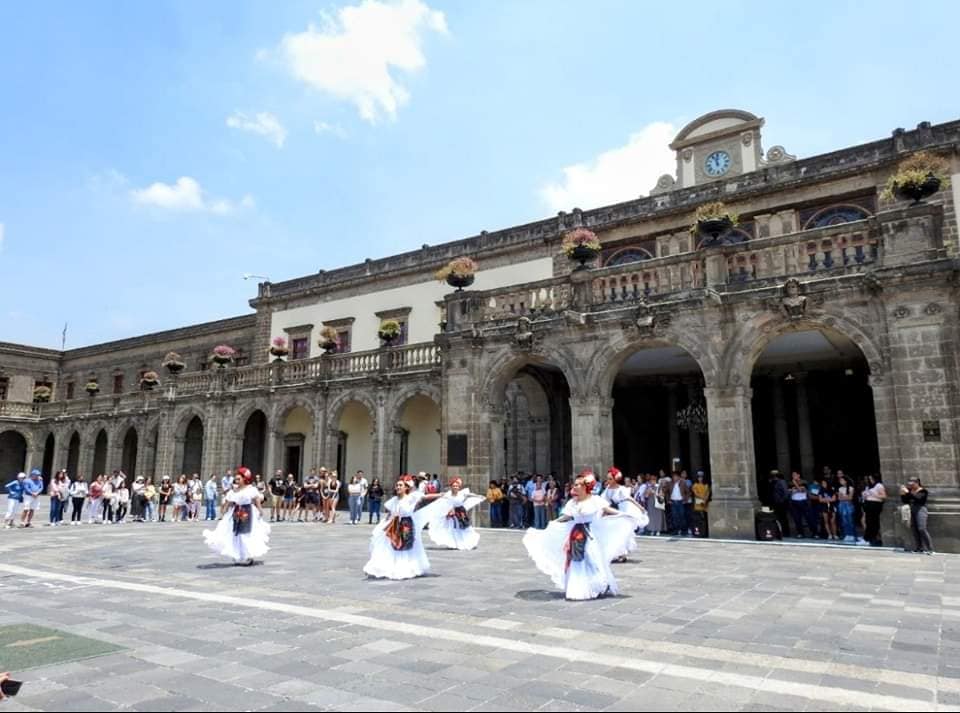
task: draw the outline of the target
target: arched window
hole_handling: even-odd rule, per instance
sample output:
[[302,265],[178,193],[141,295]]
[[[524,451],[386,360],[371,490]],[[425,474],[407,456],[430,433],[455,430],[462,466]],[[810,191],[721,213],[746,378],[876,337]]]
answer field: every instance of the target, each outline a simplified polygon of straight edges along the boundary
[[606,267],[622,265],[637,262],[648,260],[654,257],[649,251],[641,248],[625,248],[614,253],[605,263]]
[[[720,240],[720,245],[732,245],[745,243],[752,239],[750,234],[741,229],[735,228],[724,234]],[[709,241],[709,238],[703,238],[697,246],[697,250],[701,248]]]
[[836,205],[827,207],[819,211],[809,218],[804,225],[805,230],[831,226],[851,222],[863,220],[870,217],[870,213],[865,209],[859,206],[853,205]]

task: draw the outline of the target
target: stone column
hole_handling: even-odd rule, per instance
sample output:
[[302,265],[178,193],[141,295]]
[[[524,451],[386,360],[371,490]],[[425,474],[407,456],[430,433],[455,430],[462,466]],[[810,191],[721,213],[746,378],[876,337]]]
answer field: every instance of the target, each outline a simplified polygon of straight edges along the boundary
[[771,379],[774,426],[775,432],[775,445],[777,457],[777,469],[788,479],[791,471],[790,445],[788,425],[784,403],[783,390],[781,377],[774,375]]
[[667,403],[669,431],[669,457],[671,461],[675,458],[681,458],[680,431],[676,418],[679,407],[678,394],[679,384],[670,382],[667,386],[667,392],[668,396]]
[[163,475],[170,475],[173,471],[173,465],[179,448],[180,459],[182,456],[182,439],[178,442],[174,439],[172,413],[163,414],[159,426],[157,445],[158,450],[156,472],[148,474],[154,478],[154,482],[158,482]]
[[[67,463],[69,455],[69,448],[72,431],[60,432],[55,433],[55,448],[53,469],[55,474],[58,470],[67,469]],[[75,477],[75,474],[69,473],[71,479]]]
[[226,459],[221,452],[223,424],[225,419],[224,410],[227,405],[220,401],[207,411],[208,416],[204,424],[204,434],[201,467],[203,473],[222,473],[228,468],[235,469],[238,464],[234,463],[227,464]]
[[[688,432],[689,436],[690,462],[687,466],[691,475],[697,470],[703,468],[703,454],[700,433],[694,428],[690,428]],[[687,382],[687,390],[688,402],[690,405],[695,404],[698,400],[698,384],[694,382]]]
[[742,386],[721,388],[712,387],[704,389],[708,415],[711,468],[710,469],[713,497],[709,512],[711,533],[718,537],[754,538],[754,514],[756,506],[756,475],[752,413],[752,389]]
[[373,448],[372,471],[382,473],[392,466],[387,460],[389,448],[387,442],[392,436],[387,426],[386,393],[379,391],[376,396],[376,410],[373,434]]
[[599,396],[579,396],[571,396],[570,404],[572,423],[572,432],[573,470],[575,474],[589,468],[599,475],[605,472],[604,464],[612,464],[613,448],[612,416],[613,400]]
[[808,480],[815,475],[814,471],[815,465],[813,444],[810,421],[807,387],[807,375],[802,373],[796,375],[796,404],[799,429],[800,467],[803,478]]

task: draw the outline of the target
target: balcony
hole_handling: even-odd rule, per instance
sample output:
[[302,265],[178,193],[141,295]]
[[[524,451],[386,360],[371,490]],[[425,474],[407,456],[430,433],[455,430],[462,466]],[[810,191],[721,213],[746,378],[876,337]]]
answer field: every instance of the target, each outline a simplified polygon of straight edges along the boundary
[[161,386],[149,391],[139,391],[116,395],[105,395],[45,403],[30,403],[0,402],[0,418],[37,421],[41,419],[141,412],[155,408],[160,403],[183,397],[227,392],[236,393],[266,388],[289,387],[357,379],[379,374],[400,376],[405,375],[427,374],[440,368],[440,350],[432,343],[415,344],[356,353],[326,355],[312,359],[223,369],[167,377]]
[[580,312],[600,311],[644,301],[676,300],[701,295],[706,287],[717,293],[728,293],[782,284],[789,276],[805,280],[852,275],[874,268],[901,266],[945,256],[941,236],[942,207],[932,204],[886,211],[868,219],[734,244],[705,248],[697,251],[622,265],[581,271],[516,287],[478,292],[456,293],[447,297],[448,332],[469,329],[472,324],[513,320],[519,317],[544,318],[574,309]]

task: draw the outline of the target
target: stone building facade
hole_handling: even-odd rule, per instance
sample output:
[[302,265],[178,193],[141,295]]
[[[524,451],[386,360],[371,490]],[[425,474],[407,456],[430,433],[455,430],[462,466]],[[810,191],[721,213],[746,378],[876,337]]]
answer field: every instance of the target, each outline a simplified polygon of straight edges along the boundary
[[[960,365],[956,351],[960,121],[893,132],[890,138],[800,160],[779,146],[762,151],[762,118],[733,110],[710,113],[686,126],[675,140],[678,174],[661,178],[648,197],[589,211],[578,209],[541,221],[279,283],[262,283],[247,316],[65,352],[0,343],[0,465],[5,473],[32,466],[91,474],[116,468],[153,477],[182,472],[217,472],[242,462],[267,474],[277,468],[299,474],[321,465],[388,478],[408,469],[461,474],[472,488],[482,491],[490,477],[518,471],[569,474],[587,467],[602,471],[615,462],[629,475],[680,466],[706,469],[712,481],[711,532],[749,538],[769,469],[798,470],[809,480],[825,466],[859,477],[880,471],[891,488],[918,474],[933,493],[933,533],[943,549],[960,545]],[[879,192],[898,161],[923,149],[948,159],[954,184],[919,205],[883,202]],[[697,206],[719,199],[739,215],[739,224],[717,245],[702,245],[689,229]],[[580,226],[596,231],[604,247],[595,263],[580,271],[559,250],[563,234]],[[458,255],[470,255],[481,265],[473,289],[455,293],[433,279],[434,271]],[[171,349],[184,355],[188,368],[151,391],[138,389],[140,372],[156,368]],[[400,346],[378,347],[375,329],[382,318],[398,319],[404,328]],[[241,350],[241,364],[212,369],[206,357],[221,342]],[[316,347],[322,325],[339,331],[344,352],[322,356]],[[296,358],[272,362],[266,348],[279,335],[290,341]],[[54,388],[51,403],[30,403],[38,382]],[[890,506],[885,523],[891,539],[904,535]],[[102,387],[95,397],[81,391],[92,378]]]

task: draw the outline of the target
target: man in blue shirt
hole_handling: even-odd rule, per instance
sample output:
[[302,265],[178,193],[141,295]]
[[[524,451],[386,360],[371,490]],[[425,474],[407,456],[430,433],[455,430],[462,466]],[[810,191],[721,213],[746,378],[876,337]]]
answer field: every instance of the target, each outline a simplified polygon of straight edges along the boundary
[[43,492],[44,486],[42,474],[39,469],[34,468],[31,472],[30,478],[24,480],[23,487],[23,496],[22,527],[27,528],[31,527],[32,519],[36,510],[39,506],[40,497]]
[[7,492],[7,511],[5,519],[5,529],[12,529],[17,512],[23,501],[23,488],[26,478],[26,474],[22,472],[17,475],[17,478],[6,485],[5,488]]

